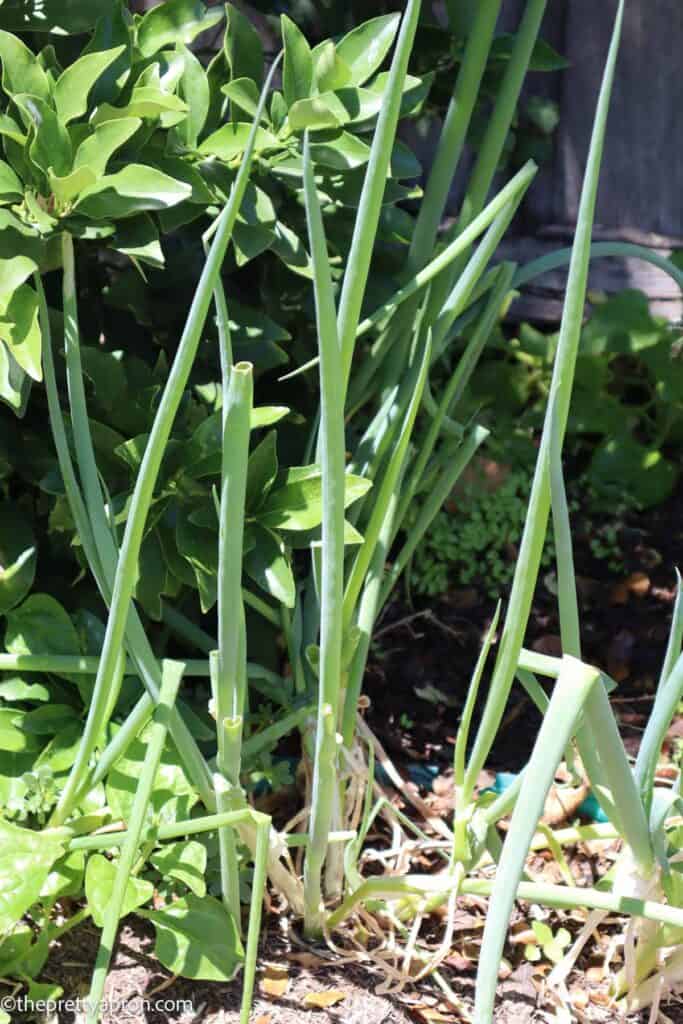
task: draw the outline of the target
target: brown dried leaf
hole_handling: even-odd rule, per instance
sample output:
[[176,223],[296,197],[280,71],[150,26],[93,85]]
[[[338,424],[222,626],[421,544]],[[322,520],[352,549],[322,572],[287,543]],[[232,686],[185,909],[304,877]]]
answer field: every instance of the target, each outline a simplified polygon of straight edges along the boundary
[[287,993],[290,983],[290,979],[287,968],[277,965],[266,965],[264,975],[260,980],[259,987],[262,994],[271,998],[281,998]]
[[631,593],[640,598],[646,596],[650,589],[651,583],[649,576],[645,573],[641,572],[634,572],[627,578],[626,585]]
[[346,997],[347,993],[341,990],[335,989],[307,993],[303,1001],[305,1006],[324,1009],[334,1006],[343,1001]]

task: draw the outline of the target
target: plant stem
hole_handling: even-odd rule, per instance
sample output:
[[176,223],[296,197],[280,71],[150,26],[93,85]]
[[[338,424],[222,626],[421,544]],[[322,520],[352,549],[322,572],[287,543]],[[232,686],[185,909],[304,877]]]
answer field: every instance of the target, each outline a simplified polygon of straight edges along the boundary
[[[487,757],[501,721],[515,674],[540,566],[550,510],[550,440],[553,435],[560,444],[565,434],[586,295],[591,239],[609,104],[614,77],[623,13],[623,1],[619,8],[597,108],[581,200],[561,328],[553,372],[550,395],[511,595],[489,695],[468,767],[468,785],[476,779]],[[544,6],[538,3],[529,6],[528,10]]]
[[334,790],[336,782],[336,732],[340,710],[341,660],[343,635],[345,446],[344,401],[342,387],[342,357],[324,227],[314,178],[308,134],[304,144],[304,193],[308,230],[313,266],[320,369],[320,441],[322,484],[322,549],[320,580],[320,658],[318,715],[315,744],[309,848],[305,868],[305,928],[309,934],[320,933],[321,875],[332,818],[332,802],[326,798]]
[[[247,185],[253,156],[258,116],[253,123],[243,160],[231,190],[227,204],[220,216],[216,233],[197,288],[150,434],[134,488],[117,566],[109,615],[100,663],[88,716],[77,757],[53,816],[53,824],[64,823],[72,809],[97,741],[111,681],[122,644],[136,578],[140,551],[148,512],[153,498],[154,489],[173,423],[191,371],[215,285]],[[259,109],[263,109],[268,86],[276,65],[273,65],[260,100]]]
[[88,1024],[95,1024],[101,1018],[101,1003],[127,886],[129,881],[140,844],[145,819],[162,755],[167,733],[171,709],[175,701],[183,673],[182,662],[164,661],[162,672],[162,682],[158,705],[155,710],[144,763],[131,810],[126,835],[117,865],[111,896],[105,911],[103,927],[88,1000],[89,1007],[87,1018]]
[[408,258],[411,266],[422,266],[433,249],[452,182],[463,150],[472,116],[478,97],[502,0],[479,0],[468,38],[460,70],[448,109],[416,222]]
[[354,352],[356,333],[368,277],[400,110],[403,88],[420,12],[420,0],[409,0],[404,13],[382,105],[375,130],[368,164],[359,204],[340,297],[338,315],[338,332],[341,346],[343,375],[340,386],[345,394]]

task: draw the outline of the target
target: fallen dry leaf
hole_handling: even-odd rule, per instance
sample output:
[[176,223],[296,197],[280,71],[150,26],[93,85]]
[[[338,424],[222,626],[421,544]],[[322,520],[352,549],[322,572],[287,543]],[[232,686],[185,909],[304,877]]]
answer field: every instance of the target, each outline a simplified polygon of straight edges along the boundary
[[425,1006],[411,1007],[411,1012],[418,1017],[418,1019],[426,1024],[457,1024],[462,1018],[454,1015],[452,1012],[445,1013],[438,1009],[432,1008]]
[[305,1006],[323,1009],[336,1005],[341,1002],[346,998],[347,993],[341,990],[335,989],[308,993],[304,998],[303,1002]]
[[646,573],[640,572],[633,572],[625,582],[630,592],[637,597],[644,597],[649,591],[651,584],[650,578]]
[[267,965],[265,969],[264,975],[261,979],[259,985],[260,990],[263,995],[273,998],[280,998],[285,995],[289,987],[290,979],[287,968],[276,965]]
[[315,969],[325,964],[325,960],[310,952],[292,952],[287,954],[287,959],[294,962],[305,969]]

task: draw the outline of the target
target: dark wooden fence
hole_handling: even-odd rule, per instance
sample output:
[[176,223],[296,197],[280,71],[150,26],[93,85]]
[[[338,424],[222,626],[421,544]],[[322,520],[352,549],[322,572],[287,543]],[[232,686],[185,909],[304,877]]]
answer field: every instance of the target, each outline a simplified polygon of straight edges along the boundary
[[[595,232],[598,238],[641,241],[666,253],[683,244],[683,7],[682,0],[631,0],[627,5],[623,38],[608,129]],[[591,126],[617,0],[550,0],[542,33],[572,64],[561,75],[531,75],[528,90],[553,97],[559,105],[560,117],[553,160],[544,167],[528,196],[522,219],[523,237],[510,242],[510,251],[528,256],[544,251],[571,237],[576,216]],[[650,295],[655,309],[676,319],[682,311],[678,289],[667,276],[638,261],[605,261],[595,265],[591,287],[612,291],[624,287],[639,287]],[[556,319],[563,285],[563,275],[548,275],[541,291],[517,306],[517,314]],[[504,3],[503,28],[513,32],[524,7],[524,0],[508,0]]]

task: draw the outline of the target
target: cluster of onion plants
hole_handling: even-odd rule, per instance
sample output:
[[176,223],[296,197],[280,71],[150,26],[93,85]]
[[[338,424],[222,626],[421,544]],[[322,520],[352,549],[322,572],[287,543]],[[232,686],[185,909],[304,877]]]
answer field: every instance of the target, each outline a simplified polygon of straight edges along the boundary
[[[85,560],[110,611],[97,662],[58,655],[7,655],[2,668],[97,673],[78,750],[47,827],[39,833],[2,824],[11,857],[22,854],[40,879],[69,851],[118,851],[93,980],[89,1020],[96,1021],[120,918],[129,905],[129,888],[155,845],[209,831],[218,833],[224,930],[206,940],[225,944],[244,965],[242,1016],[246,1023],[253,990],[264,883],[285,900],[309,936],[335,935],[363,907],[379,924],[374,949],[384,921],[402,935],[405,976],[435,974],[448,951],[456,902],[460,894],[490,895],[473,1012],[477,1024],[491,1022],[499,965],[514,899],[591,911],[586,927],[553,979],[560,993],[572,961],[607,912],[627,915],[625,970],[615,980],[615,996],[630,1008],[648,1005],[683,978],[683,961],[673,948],[683,923],[672,821],[679,791],[655,785],[655,770],[664,736],[683,692],[683,612],[678,601],[659,689],[635,769],[629,764],[608,699],[610,680],[583,660],[561,456],[591,258],[630,254],[658,261],[681,283],[678,269],[634,246],[591,244],[600,165],[624,10],[620,1],[597,109],[574,247],[527,266],[496,262],[496,251],[537,171],[531,162],[500,185],[495,178],[546,7],[545,0],[529,0],[454,225],[439,236],[448,193],[465,148],[502,1],[484,0],[477,5],[400,282],[393,296],[373,310],[368,287],[420,9],[420,0],[407,0],[374,128],[352,236],[340,264],[331,258],[317,152],[343,117],[345,63],[332,42],[313,52],[294,24],[283,18],[283,48],[260,91],[245,77],[231,83],[231,101],[252,114],[223,208],[205,231],[206,261],[144,448],[120,537],[95,453],[81,362],[73,238],[88,220],[117,215],[111,198],[174,192],[184,202],[189,188],[152,169],[153,151],[127,181],[123,170],[103,188],[81,166],[44,170],[63,206],[44,210],[43,236],[59,239],[69,423],[60,406],[40,259],[19,255],[13,271],[19,288],[32,275],[43,340],[42,363],[52,431],[64,488]],[[360,859],[368,831],[381,813],[404,835],[418,828],[376,793],[373,766],[378,745],[358,709],[374,627],[422,536],[488,435],[482,424],[458,422],[457,408],[486,343],[515,289],[563,262],[570,264],[565,309],[524,533],[481,721],[470,746],[474,706],[499,621],[492,624],[472,676],[455,749],[456,809],[452,823],[436,822],[445,864],[439,873],[362,877]],[[299,194],[305,213],[317,330],[317,354],[296,372],[319,375],[319,414],[310,425],[309,465],[290,471],[285,491],[291,509],[306,509],[316,486],[321,490],[321,527],[297,561],[307,569],[280,599],[258,600],[243,584],[251,473],[266,451],[250,442],[257,416],[252,365],[233,356],[229,308],[221,272],[263,139],[262,121],[275,76],[281,74],[291,125],[302,141]],[[134,602],[141,550],[169,440],[211,308],[216,315],[222,376],[220,485],[213,494],[217,521],[217,637],[208,637],[176,616],[176,626],[204,652],[200,660],[157,660]],[[563,759],[588,780],[609,821],[603,834],[623,840],[622,858],[610,886],[593,889],[526,882],[523,869],[558,766]],[[244,754],[254,739],[272,745],[289,732],[299,733],[307,782],[298,831],[277,831],[268,817],[253,810],[243,787]],[[298,705],[260,734],[250,735],[245,600],[283,633]],[[544,715],[530,762],[515,784],[493,803],[479,799],[476,782],[492,748],[515,679],[526,688]],[[525,650],[523,642],[550,517],[555,538],[563,658],[546,658]],[[124,831],[100,832],[100,819],[85,812],[88,797],[145,730],[146,756]],[[167,731],[203,807],[199,814],[151,828],[149,814]],[[33,67],[33,90],[48,90],[37,102],[15,97],[31,147],[47,124],[66,148],[64,121],[85,112],[65,84],[56,93]],[[175,700],[184,675],[194,672],[210,677],[216,754],[207,762]],[[125,675],[132,672],[145,687],[139,701],[107,742],[103,742]],[[246,848],[255,863],[246,951],[240,954],[240,850]],[[449,910],[442,948],[427,955],[418,942],[422,919],[443,903]],[[41,893],[33,884],[14,894],[1,926],[10,929]],[[464,335],[467,339],[448,382],[435,394],[431,385],[441,361]],[[140,128],[103,117],[92,132],[125,134]],[[325,64],[327,90],[312,87],[315,61]],[[18,51],[6,33],[1,56],[7,68]],[[512,812],[510,826],[502,846],[496,825]],[[119,58],[118,49],[99,59],[102,70]],[[579,828],[564,831],[562,842],[581,839]],[[95,75],[92,53],[80,75]],[[303,848],[303,861],[292,861],[292,847]],[[153,99],[137,94],[138,112]],[[401,528],[416,507],[409,535]],[[550,679],[550,697],[536,678]]]

